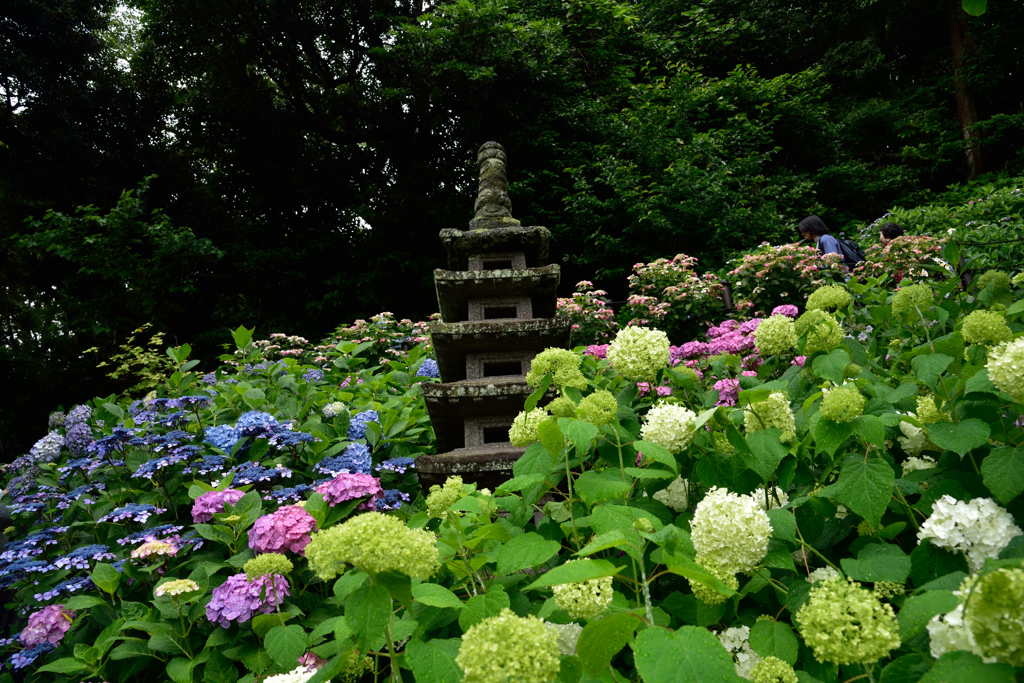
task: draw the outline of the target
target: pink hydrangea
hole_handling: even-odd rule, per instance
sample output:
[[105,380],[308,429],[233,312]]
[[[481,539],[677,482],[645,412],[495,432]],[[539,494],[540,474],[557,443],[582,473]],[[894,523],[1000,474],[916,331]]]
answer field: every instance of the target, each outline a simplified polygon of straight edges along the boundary
[[235,505],[245,494],[241,491],[229,488],[225,490],[208,492],[201,495],[197,498],[192,509],[193,523],[204,523],[213,520],[213,514],[223,513],[225,504]]
[[599,359],[606,359],[607,355],[608,344],[594,344],[586,347],[586,354]]
[[713,326],[709,328],[706,336],[709,339],[716,338],[736,329],[738,325],[737,321],[733,320],[725,320],[718,326]]
[[720,380],[713,385],[713,389],[719,391],[719,399],[716,405],[723,405],[732,406],[736,405],[739,389],[739,383],[737,379],[730,379],[726,379]]
[[[645,396],[650,390],[650,384],[646,382],[638,382],[637,384],[639,396]],[[656,390],[657,396],[669,396],[672,392],[671,388],[667,386],[659,386]]]
[[249,532],[249,546],[257,553],[283,553],[288,551],[304,556],[304,549],[311,539],[311,532],[316,530],[316,520],[299,505],[288,505],[280,508],[274,513],[258,518]]
[[358,498],[370,496],[369,500],[359,505],[358,509],[375,509],[375,502],[379,494],[383,494],[383,490],[378,479],[369,475],[341,473],[333,479],[320,485],[316,489],[332,507],[339,503]]
[[772,315],[783,315],[792,318],[798,317],[798,306],[787,304],[775,307],[772,311]]
[[744,335],[736,331],[731,331],[710,340],[708,351],[709,355],[717,355],[725,353],[736,354],[754,347],[755,343],[753,336]]
[[311,652],[307,652],[297,659],[299,664],[306,667],[307,672],[316,671],[322,668],[327,664],[327,660],[322,658]]
[[278,601],[290,595],[288,581],[282,575],[273,575],[273,584],[270,583],[271,575],[264,575],[249,583],[245,573],[239,573],[230,577],[222,584],[212,591],[210,602],[206,605],[206,615],[208,620],[228,629],[232,622],[242,623],[249,620],[257,613],[267,614],[275,610]]
[[680,345],[678,354],[680,358],[687,359],[695,356],[708,354],[709,344],[697,341],[692,341]]
[[743,334],[750,334],[755,331],[762,320],[761,318],[754,318],[740,324],[737,329],[737,331]]
[[[807,357],[805,356],[796,356],[791,363],[791,365],[795,365],[801,367],[803,367]],[[887,359],[888,361],[888,356]]]
[[21,643],[26,647],[34,647],[45,642],[55,646],[64,637],[76,615],[75,611],[64,609],[64,604],[53,604],[45,607],[29,616],[27,625],[20,634]]

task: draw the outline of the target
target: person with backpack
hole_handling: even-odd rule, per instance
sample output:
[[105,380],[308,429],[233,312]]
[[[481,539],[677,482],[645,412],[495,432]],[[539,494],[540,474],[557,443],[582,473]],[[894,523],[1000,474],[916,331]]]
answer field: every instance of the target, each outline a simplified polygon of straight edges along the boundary
[[820,254],[834,253],[843,256],[843,265],[848,269],[853,268],[856,264],[865,260],[863,252],[857,244],[850,240],[838,239],[830,234],[824,221],[814,214],[800,221],[798,230],[805,240],[814,241]]

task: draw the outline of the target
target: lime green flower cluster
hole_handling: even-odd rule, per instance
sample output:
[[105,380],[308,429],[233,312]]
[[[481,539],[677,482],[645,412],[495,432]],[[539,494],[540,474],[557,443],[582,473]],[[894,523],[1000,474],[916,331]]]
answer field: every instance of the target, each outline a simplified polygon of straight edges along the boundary
[[976,310],[966,316],[962,325],[961,332],[965,340],[972,344],[981,344],[992,345],[1007,341],[1012,337],[1012,333],[1006,322],[1005,317],[996,312],[981,310]]
[[700,384],[701,378],[694,369],[687,366],[679,366],[675,368],[675,371],[689,378],[694,382]]
[[773,428],[777,428],[784,432],[796,432],[795,418],[787,394],[781,391],[771,393],[766,400],[756,403],[749,404],[745,407],[744,418],[744,425],[747,433]]
[[[607,577],[578,582],[556,585],[552,587],[553,592],[557,605],[564,610],[574,619],[595,617],[603,613],[612,600],[614,594],[611,577]],[[571,560],[568,564],[576,560]]]
[[429,517],[441,518],[448,511],[450,507],[462,497],[464,482],[460,476],[453,476],[447,478],[443,487],[436,485],[431,486],[426,501]]
[[358,515],[341,524],[313,534],[310,542],[305,549],[310,568],[324,581],[334,578],[345,564],[350,564],[372,576],[384,571],[396,571],[413,578],[426,579],[433,575],[440,567],[434,535],[422,529],[411,529],[399,518],[376,512],[367,512]]
[[918,395],[917,400],[916,416],[922,423],[929,424],[952,421],[949,413],[941,410],[938,406],[940,399],[932,395]]
[[270,575],[275,575],[286,576],[291,573],[294,567],[293,563],[286,557],[278,553],[265,553],[245,562],[243,569],[247,578],[251,582],[263,576]]
[[597,426],[609,423],[616,417],[618,410],[618,404],[614,396],[608,390],[600,390],[582,398],[577,409],[581,418]]
[[880,581],[875,583],[873,592],[875,596],[881,599],[890,601],[894,598],[905,594],[905,587],[902,583],[886,581]]
[[660,330],[637,327],[627,327],[619,332],[607,349],[606,356],[609,363],[620,375],[631,381],[655,381],[658,371],[668,366],[670,359],[670,344],[667,335]]
[[531,362],[531,368],[526,377],[527,384],[535,388],[539,387],[545,375],[551,372],[553,383],[560,388],[573,387],[580,389],[586,388],[588,382],[579,370],[583,359],[571,350],[559,348],[548,348],[537,355]]
[[806,310],[825,310],[842,308],[849,305],[852,301],[852,296],[843,286],[832,284],[817,288],[808,298],[806,304]]
[[872,593],[855,582],[839,579],[816,582],[811,589],[808,601],[796,615],[795,620],[805,641],[819,662],[831,662],[845,666],[856,663],[869,664],[879,660],[900,645],[899,628],[891,605],[884,604]]
[[557,635],[535,616],[519,617],[506,607],[499,615],[488,618],[471,627],[464,633],[456,662],[464,673],[463,683],[549,683],[557,678],[561,666]]
[[972,633],[980,655],[1016,667],[1024,667],[1024,570],[1017,568],[1002,568],[978,578],[972,592],[962,591],[967,597],[963,613],[964,623]]
[[858,390],[850,385],[831,389],[825,391],[820,410],[822,417],[837,423],[848,423],[863,414],[863,410],[866,400]]
[[1012,284],[1010,278],[1005,272],[996,270],[991,270],[985,272],[976,279],[975,284],[976,292],[979,293],[984,290],[990,285],[992,285],[993,295],[993,302],[1002,306],[1009,306],[1012,302]]
[[749,678],[752,683],[798,683],[798,678],[793,668],[788,664],[779,658],[772,656],[767,656],[752,667]]
[[761,357],[766,357],[786,353],[796,344],[797,336],[794,321],[788,316],[776,314],[761,322],[755,330],[754,335],[755,343]]
[[514,420],[509,430],[509,439],[513,446],[520,447],[525,447],[539,439],[538,426],[548,418],[548,411],[544,408],[535,408],[529,412],[521,411]]
[[673,453],[677,453],[687,448],[692,441],[695,431],[696,414],[683,406],[662,401],[653,406],[646,415],[644,424],[641,429],[641,438],[661,446]]
[[[713,557],[706,555],[696,556],[695,561],[709,573],[717,578],[734,591],[739,589],[738,579],[735,574],[727,567]],[[695,597],[708,605],[716,605],[725,602],[728,598],[716,590],[702,583],[688,578],[691,591]]]
[[1014,287],[1024,285],[1024,272],[1022,272],[1017,274],[1012,278],[1011,283]]
[[806,312],[798,318],[795,324],[795,331],[798,336],[806,336],[806,342],[803,351],[804,355],[809,355],[817,351],[828,351],[839,346],[843,339],[844,333],[839,323],[831,314],[818,310],[812,310]]
[[566,396],[559,396],[545,406],[544,409],[548,411],[557,418],[564,417],[569,418],[573,418],[577,417],[577,411],[576,406],[571,399]]
[[1004,342],[989,352],[987,364],[989,378],[998,389],[1007,394],[1016,402],[1024,402],[1024,337],[1008,342]]
[[734,452],[734,448],[728,440],[728,437],[723,432],[712,432],[712,439],[715,449],[723,453],[730,454]]
[[355,683],[361,679],[364,673],[372,667],[373,661],[369,656],[363,656],[362,658],[356,650],[352,650],[345,653],[341,669],[332,680],[336,680],[340,683]]
[[892,312],[896,315],[904,313],[922,313],[933,305],[934,295],[932,289],[926,284],[916,284],[903,287],[892,297]]

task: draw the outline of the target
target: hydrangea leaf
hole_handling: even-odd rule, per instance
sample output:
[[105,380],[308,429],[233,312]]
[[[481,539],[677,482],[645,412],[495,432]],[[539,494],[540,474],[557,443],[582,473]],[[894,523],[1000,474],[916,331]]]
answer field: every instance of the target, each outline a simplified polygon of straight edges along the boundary
[[597,677],[608,668],[612,659],[631,639],[635,630],[643,624],[636,615],[630,612],[624,612],[590,622],[581,632],[576,647],[577,653],[582,661],[584,670],[592,676]]
[[914,357],[912,361],[912,366],[917,379],[934,391],[939,377],[954,360],[951,356],[939,353],[928,353]]
[[733,683],[736,679],[735,668],[731,657],[715,637],[707,629],[691,626],[684,626],[675,632],[665,629],[650,628],[641,632],[637,638],[634,646],[636,667],[646,683]]
[[121,575],[112,565],[105,563],[97,563],[90,577],[93,582],[98,587],[105,592],[112,595],[117,590]]
[[980,465],[984,483],[1004,506],[1018,496],[1024,489],[1024,446],[1020,446],[1015,449],[1004,446],[993,450]]
[[562,545],[557,541],[546,540],[537,533],[530,532],[518,536],[503,544],[499,551],[496,571],[499,576],[507,576],[523,569],[540,567],[557,554]]
[[391,597],[383,586],[369,585],[356,589],[348,598],[345,604],[345,615],[346,621],[356,635],[356,646],[361,655],[367,652],[375,640],[384,630],[391,615],[392,609]]
[[565,447],[565,440],[559,428],[553,421],[546,419],[538,425],[537,433],[541,444],[546,448],[552,459],[558,459]]
[[885,425],[883,421],[880,417],[873,415],[860,415],[852,421],[853,428],[856,435],[860,437],[864,442],[883,448],[885,441]]
[[41,666],[38,670],[40,672],[51,672],[65,674],[69,675],[76,672],[88,670],[88,666],[82,662],[72,657],[65,657]]
[[593,439],[597,437],[600,432],[598,427],[586,421],[563,417],[558,419],[558,428],[565,437],[576,446],[577,450],[581,452],[587,449]]
[[264,640],[264,646],[273,661],[285,670],[292,670],[297,664],[297,660],[306,650],[307,639],[304,629],[296,623],[291,625],[279,625],[268,631]]
[[632,481],[622,481],[619,473],[612,470],[608,470],[602,474],[591,470],[582,473],[573,484],[574,491],[589,507],[597,503],[618,499],[622,499],[632,488]]
[[746,440],[750,453],[740,453],[746,466],[755,472],[766,482],[772,479],[779,464],[788,453],[788,449],[780,442],[781,430],[773,427],[767,430],[759,430],[747,435]]
[[633,447],[638,453],[642,453],[644,458],[650,461],[666,465],[677,475],[679,473],[677,460],[668,450],[652,442],[640,440],[633,443]]
[[962,457],[970,451],[987,443],[991,433],[990,427],[983,421],[977,418],[968,418],[957,424],[946,422],[940,422],[928,425],[926,431],[930,440],[941,448],[955,452]]
[[586,556],[604,550],[615,547],[624,547],[628,542],[624,531],[620,529],[612,529],[612,530],[594,537],[585,547],[575,554],[579,556]]
[[911,551],[910,556],[912,564],[911,579],[915,586],[922,586],[930,582],[953,572],[961,572],[965,574],[970,570],[964,555],[951,553],[943,549],[932,546],[929,540],[925,539],[915,548]]
[[558,674],[558,680],[564,683],[576,683],[581,679],[583,672],[583,665],[580,659],[576,656],[560,655],[560,668]]
[[1013,668],[1006,664],[985,664],[979,656],[962,650],[945,653],[934,665],[930,671],[920,678],[919,683],[977,683],[981,681],[988,683],[1011,683],[1015,680]]
[[839,448],[853,433],[852,424],[843,422],[834,422],[823,417],[820,413],[816,413],[810,419],[810,430],[818,449],[831,455],[835,453]]
[[726,597],[731,597],[736,594],[734,590],[693,560],[680,554],[673,555],[669,554],[666,558],[667,569],[671,572],[702,584]]
[[881,526],[881,518],[891,498],[895,480],[895,473],[887,462],[879,456],[866,456],[851,454],[844,459],[838,481],[828,489],[831,497],[875,526]]
[[[996,394],[998,390],[992,383],[989,377],[987,368],[982,368],[967,380],[965,387],[965,396],[972,394]],[[975,395],[975,399],[980,398]],[[1023,299],[1020,303],[1024,303]]]
[[417,683],[457,683],[463,679],[463,672],[455,661],[462,639],[455,639],[433,639],[425,642],[417,639],[410,640],[407,644],[405,650],[405,659]]
[[962,5],[964,12],[972,16],[980,16],[986,12],[987,6],[987,0],[962,0]]
[[261,638],[265,638],[267,633],[274,628],[281,625],[283,616],[285,621],[290,620],[293,616],[289,614],[280,615],[276,614],[261,614],[254,617],[252,621],[252,628],[254,633]]
[[832,382],[837,385],[843,384],[844,374],[846,367],[850,364],[851,360],[849,353],[844,348],[834,348],[826,355],[820,355],[813,360],[812,367],[814,373],[821,378]]
[[662,603],[662,608],[679,619],[685,624],[703,627],[708,627],[718,623],[723,617],[726,611],[728,603],[724,602],[717,605],[708,605],[691,594],[686,594],[676,591],[669,595]]
[[639,548],[642,547],[642,540],[633,525],[641,517],[648,519],[654,527],[655,531],[660,530],[663,526],[662,522],[652,513],[632,506],[614,505],[601,505],[594,508],[591,518],[591,524],[595,532],[599,534],[606,533],[614,529],[622,530],[630,544],[622,547],[625,552],[638,561],[641,561]]
[[533,589],[542,587],[582,581],[616,575],[623,568],[616,566],[607,560],[597,560],[583,559],[562,565],[544,573],[526,588]]
[[792,543],[796,543],[796,520],[792,511],[779,508],[775,508],[767,511],[771,524],[773,532],[773,537],[785,541]]
[[465,605],[460,598],[448,589],[440,585],[429,583],[423,583],[413,587],[412,592],[415,601],[427,605],[443,608],[465,609]]
[[788,624],[766,620],[760,620],[751,629],[749,639],[750,647],[763,658],[773,656],[784,661],[792,666],[797,660],[799,645],[796,637]]
[[873,582],[886,581],[897,583],[905,582],[911,571],[912,564],[911,559],[902,549],[895,545],[880,543],[872,543],[862,548],[858,554],[857,559],[845,558],[841,560],[842,569],[851,578],[857,581]]
[[908,598],[900,610],[898,616],[901,640],[906,642],[923,632],[927,624],[932,617],[949,612],[955,609],[959,603],[959,599],[951,591],[939,590],[934,590]]
[[929,670],[931,663],[929,659],[919,654],[915,653],[897,658],[884,667],[881,674],[881,680],[887,683],[915,683],[920,679],[921,675]]
[[509,608],[511,603],[508,595],[500,585],[494,585],[487,592],[472,597],[465,604],[465,608],[459,615],[459,625],[464,631],[487,618],[497,615],[505,608]]

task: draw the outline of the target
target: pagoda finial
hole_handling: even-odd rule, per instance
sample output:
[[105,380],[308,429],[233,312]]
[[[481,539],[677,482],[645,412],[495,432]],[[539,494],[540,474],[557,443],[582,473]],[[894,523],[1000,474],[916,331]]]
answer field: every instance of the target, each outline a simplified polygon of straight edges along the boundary
[[478,195],[474,206],[475,212],[474,220],[470,224],[471,228],[485,228],[518,226],[520,222],[512,217],[510,200],[507,189],[506,163],[507,159],[504,148],[498,142],[490,141],[483,144],[478,151],[477,160],[479,171]]

